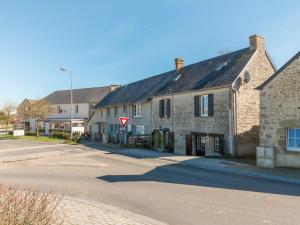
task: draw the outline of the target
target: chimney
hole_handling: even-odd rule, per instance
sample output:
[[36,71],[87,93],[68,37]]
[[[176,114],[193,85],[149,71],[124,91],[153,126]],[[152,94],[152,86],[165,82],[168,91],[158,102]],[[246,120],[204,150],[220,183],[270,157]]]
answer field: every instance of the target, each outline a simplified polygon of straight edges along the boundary
[[253,35],[249,37],[250,46],[250,50],[263,50],[264,52],[265,48],[265,40],[263,36],[257,35]]
[[175,66],[177,71],[181,69],[184,65],[184,60],[181,58],[176,58],[175,61]]

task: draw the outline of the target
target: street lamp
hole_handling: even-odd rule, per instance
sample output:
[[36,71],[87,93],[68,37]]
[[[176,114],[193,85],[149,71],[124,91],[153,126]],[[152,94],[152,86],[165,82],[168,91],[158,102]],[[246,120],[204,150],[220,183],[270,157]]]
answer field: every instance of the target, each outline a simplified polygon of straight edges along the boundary
[[72,74],[71,72],[63,68],[60,68],[61,71],[67,73],[69,76],[70,74],[70,88],[71,98],[70,100],[71,104],[70,119],[70,138],[73,139],[73,86],[72,82],[73,84]]

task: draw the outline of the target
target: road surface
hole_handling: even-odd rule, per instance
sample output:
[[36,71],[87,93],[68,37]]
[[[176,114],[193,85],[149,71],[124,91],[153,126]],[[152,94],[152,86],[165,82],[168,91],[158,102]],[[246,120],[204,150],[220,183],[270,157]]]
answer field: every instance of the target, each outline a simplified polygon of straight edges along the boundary
[[156,158],[128,157],[108,149],[99,150],[80,145],[74,146],[58,144],[34,143],[25,141],[16,140],[12,141],[0,141],[0,183],[17,184],[22,187],[32,186],[44,191],[53,191],[53,192],[112,205],[173,225],[184,225],[213,224],[227,225],[278,224],[295,225],[300,224],[300,186],[256,178],[245,177],[189,167]]

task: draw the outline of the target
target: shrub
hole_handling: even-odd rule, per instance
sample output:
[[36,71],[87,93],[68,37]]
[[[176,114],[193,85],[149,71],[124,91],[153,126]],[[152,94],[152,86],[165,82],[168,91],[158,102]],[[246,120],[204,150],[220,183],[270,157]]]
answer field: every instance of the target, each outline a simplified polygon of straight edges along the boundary
[[53,131],[50,136],[53,138],[63,139],[67,140],[65,139],[69,139],[70,134],[66,132],[62,131]]
[[0,217],[1,225],[41,225],[39,224],[48,225],[62,225],[64,221],[64,217],[59,209],[59,205],[63,197],[45,193],[41,193],[35,190],[29,188],[24,190],[19,190],[15,187],[10,186],[0,185]]
[[79,143],[82,137],[82,136],[81,132],[74,132],[73,135],[73,139],[71,140],[77,143]]

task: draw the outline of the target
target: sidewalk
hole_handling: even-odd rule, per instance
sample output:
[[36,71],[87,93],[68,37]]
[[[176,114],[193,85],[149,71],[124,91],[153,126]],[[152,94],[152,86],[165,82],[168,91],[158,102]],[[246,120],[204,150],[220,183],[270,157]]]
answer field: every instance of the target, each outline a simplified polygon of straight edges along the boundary
[[123,209],[109,205],[101,203],[88,201],[69,197],[65,197],[61,203],[61,207],[64,212],[65,216],[65,220],[64,225],[155,225],[168,225],[166,224],[147,217],[133,213]]
[[168,153],[164,153],[150,150],[140,149],[133,149],[119,148],[118,146],[109,144],[105,144],[94,142],[84,142],[83,145],[101,150],[108,151],[124,155],[141,159],[144,158],[152,158],[158,160],[163,160],[173,162],[183,166],[189,166],[191,167],[205,169],[232,174],[246,176],[255,177],[277,181],[283,182],[287,182],[296,184],[300,184],[300,169],[286,168],[273,168],[275,169],[260,168],[255,165],[255,160],[246,160],[214,158],[209,158],[193,156],[185,156]]

